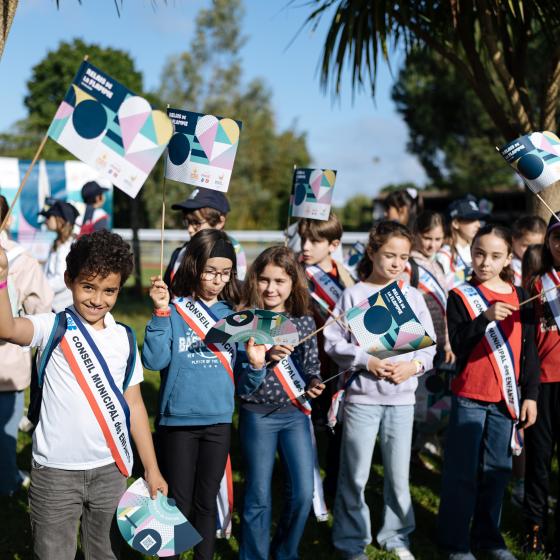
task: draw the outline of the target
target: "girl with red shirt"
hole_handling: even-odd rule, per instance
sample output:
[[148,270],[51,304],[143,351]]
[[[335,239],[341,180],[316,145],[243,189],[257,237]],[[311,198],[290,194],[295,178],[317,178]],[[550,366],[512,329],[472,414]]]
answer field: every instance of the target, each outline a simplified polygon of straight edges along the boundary
[[[450,291],[447,308],[448,331],[452,350],[456,356],[458,374],[452,383],[453,401],[446,446],[438,524],[438,543],[448,551],[450,560],[475,560],[470,548],[484,550],[490,558],[497,560],[514,560],[514,556],[507,549],[499,529],[503,494],[510,477],[513,451],[520,452],[520,443],[516,436],[517,428],[527,427],[535,423],[539,367],[534,336],[534,321],[532,309],[527,304],[519,308],[519,303],[528,297],[523,289],[512,285],[513,272],[509,266],[512,258],[512,240],[510,231],[500,226],[486,225],[477,232],[472,245],[473,280]],[[523,401],[519,404],[518,385]]]
[[[560,224],[553,216],[548,225],[544,243],[541,252],[541,266],[530,283],[531,293],[536,294],[546,291],[535,304],[537,349],[541,365],[538,403],[539,415],[534,427],[526,432],[526,460],[524,514],[526,529],[524,551],[529,552],[543,552],[548,506],[549,482],[554,448],[558,446],[560,441],[560,308],[559,293],[553,287],[560,285],[559,273],[560,265]],[[556,555],[560,542],[560,511],[558,509],[555,517]]]

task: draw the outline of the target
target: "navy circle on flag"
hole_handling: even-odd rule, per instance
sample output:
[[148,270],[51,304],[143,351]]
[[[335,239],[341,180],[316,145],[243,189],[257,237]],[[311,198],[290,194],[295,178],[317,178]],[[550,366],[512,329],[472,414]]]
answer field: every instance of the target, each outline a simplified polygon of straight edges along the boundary
[[72,115],[72,122],[76,131],[82,138],[91,139],[98,137],[107,128],[107,114],[102,104],[94,100],[86,100],[77,104]]
[[172,137],[168,145],[168,153],[170,161],[175,165],[181,165],[186,161],[190,153],[190,143],[186,135],[181,133],[175,133]]
[[533,154],[526,154],[520,158],[517,164],[518,169],[521,174],[528,179],[531,180],[535,179],[540,176],[544,169],[544,164],[540,157]]
[[306,187],[304,184],[300,183],[295,185],[294,201],[295,205],[300,205],[305,200],[306,194]]
[[364,325],[369,332],[376,334],[383,334],[392,326],[392,316],[388,309],[382,306],[376,305],[367,310],[363,319]]
[[161,535],[155,530],[150,528],[140,530],[136,533],[131,544],[134,549],[141,551],[148,555],[155,555],[160,550],[162,543]]

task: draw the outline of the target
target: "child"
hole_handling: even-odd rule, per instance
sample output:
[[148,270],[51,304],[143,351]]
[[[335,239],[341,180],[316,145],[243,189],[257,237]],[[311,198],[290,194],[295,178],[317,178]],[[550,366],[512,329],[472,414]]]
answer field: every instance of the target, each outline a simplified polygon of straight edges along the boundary
[[[447,293],[445,277],[441,268],[434,259],[444,240],[444,219],[440,213],[425,211],[417,217],[414,232],[414,245],[406,269],[406,278],[413,287],[417,288],[422,292],[431,316],[436,336],[436,356],[434,360],[434,376],[438,367],[450,368],[455,360],[448,339],[445,311],[447,300]],[[440,447],[437,432],[443,430],[442,410],[447,410],[445,391],[438,395],[437,412],[431,408],[435,400],[428,388],[434,380],[433,374],[420,377],[416,396],[415,417],[417,421],[418,436],[413,447],[419,452],[425,448],[440,454]],[[422,456],[416,455],[417,459],[424,463]]]
[[514,274],[514,283],[517,287],[522,285],[522,260],[526,250],[529,245],[539,244],[543,243],[546,230],[546,224],[543,219],[537,216],[523,216],[515,221],[512,228],[513,250],[514,255],[511,264]]
[[387,220],[394,221],[412,228],[414,225],[416,217],[423,209],[423,201],[421,196],[417,189],[413,188],[406,188],[389,193],[383,201],[383,205],[385,212],[385,217]]
[[22,346],[36,346],[43,350],[39,371],[43,380],[40,413],[33,436],[31,484],[29,496],[34,558],[73,560],[76,552],[78,522],[82,519],[81,544],[86,558],[117,558],[122,539],[114,530],[114,513],[132,469],[132,450],[128,435],[130,431],[144,467],[144,474],[153,499],[158,489],[166,494],[167,486],[158,469],[147,416],[139,386],[143,374],[131,329],[115,322],[110,312],[115,305],[120,289],[132,271],[133,261],[129,246],[118,235],[103,231],[82,237],[74,243],[67,259],[66,282],[73,294],[73,305],[63,314],[48,313],[13,319],[6,288],[8,266],[5,252],[0,250],[0,338]]
[[[438,542],[449,554],[449,559],[473,560],[470,548],[484,550],[495,560],[513,560],[514,556],[508,551],[499,529],[503,495],[512,469],[512,450],[520,452],[515,429],[531,426],[535,421],[539,366],[534,339],[534,323],[530,305],[518,306],[526,297],[525,289],[513,287],[510,263],[513,256],[511,235],[506,228],[489,224],[480,229],[473,240],[472,251],[473,279],[450,292],[447,309],[448,330],[452,348],[457,358],[457,375],[452,382],[453,400],[446,445],[438,523]],[[522,405],[518,401],[517,384],[521,389]]]
[[453,201],[448,208],[450,223],[450,244],[444,245],[436,255],[436,259],[442,268],[447,280],[447,286],[449,290],[469,279],[471,274],[471,244],[474,237],[481,225],[480,221],[487,216],[480,210],[475,198],[471,194],[466,197]]
[[[28,349],[12,344],[4,342],[0,344],[0,428],[0,496],[12,495],[29,482],[28,473],[18,470],[17,455],[18,425],[24,413],[24,390],[29,386],[31,378],[31,354]],[[6,252],[9,265],[8,283],[6,289],[9,294],[12,316],[17,317],[25,314],[44,313],[50,311],[53,295],[37,260],[28,253],[23,246],[9,239],[3,231],[0,235],[0,245]],[[8,213],[9,206],[4,196],[0,196],[0,223]]]
[[107,213],[103,208],[105,201],[105,194],[109,189],[102,187],[95,181],[91,181],[84,184],[81,191],[82,198],[86,206],[84,214],[78,221],[77,226],[79,226],[79,236],[89,234],[95,231],[100,231],[109,227],[109,217]]
[[[226,197],[222,192],[210,189],[195,188],[186,200],[172,205],[172,209],[181,211],[183,215],[182,222],[191,238],[199,231],[207,229],[223,230],[230,207]],[[173,278],[183,259],[189,240],[180,247],[174,250],[163,278],[164,282],[171,287]],[[229,235],[235,250],[237,261],[236,267],[238,280],[243,280],[246,272],[246,256],[241,244]]]
[[57,199],[48,210],[44,210],[39,214],[45,217],[47,229],[56,233],[57,235],[46,261],[44,269],[46,278],[54,293],[54,297],[52,309],[56,314],[72,304],[72,293],[66,285],[64,276],[66,269],[66,259],[74,239],[73,230],[76,219],[79,214],[78,210],[71,204]]
[[[560,424],[558,414],[560,407],[560,333],[560,314],[558,310],[558,291],[553,289],[540,296],[535,305],[537,321],[536,337],[539,357],[541,362],[540,379],[541,383],[538,398],[538,416],[535,425],[526,432],[526,458],[524,516],[526,528],[524,551],[529,552],[543,552],[547,533],[548,501],[551,474],[551,466],[555,448],[558,458],[558,442],[560,438]],[[558,269],[560,265],[560,224],[553,215],[549,221],[541,255],[541,264],[531,283],[531,290],[534,295],[559,285]],[[558,509],[555,518],[555,547],[557,552],[560,544],[560,519]]]
[[[409,535],[414,531],[415,523],[409,487],[409,468],[417,375],[431,368],[436,347],[428,348],[382,360],[369,354],[359,345],[354,337],[336,321],[325,328],[325,349],[343,370],[352,367],[359,373],[347,387],[342,422],[343,427],[339,477],[334,509],[333,544],[346,558],[366,559],[364,549],[371,542],[370,513],[364,498],[365,488],[369,478],[376,437],[379,433],[384,467],[384,499],[383,525],[377,536],[378,544],[405,560],[414,560],[409,548]],[[398,278],[403,271],[410,254],[413,238],[406,226],[394,222],[382,221],[370,231],[366,253],[358,268],[361,281],[344,292],[335,310],[335,315],[347,311]],[[415,288],[403,286],[408,303],[430,336],[434,337],[431,317],[423,297]]]
[[[245,462],[245,488],[240,555],[241,560],[292,559],[298,558],[298,548],[313,500],[313,475],[312,426],[308,418],[311,409],[306,402],[291,402],[284,388],[287,379],[297,379],[296,387],[307,389],[307,396],[317,397],[325,387],[321,383],[316,338],[312,337],[297,347],[274,347],[269,353],[270,366],[265,367],[266,360],[262,345],[259,369],[245,368],[240,377],[237,388],[241,399],[240,416],[240,434]],[[251,267],[244,287],[246,308],[261,308],[285,314],[295,323],[301,340],[315,330],[313,318],[309,315],[307,286],[303,273],[290,249],[283,247],[271,247],[259,255]],[[271,546],[270,537],[272,511],[271,496],[271,483],[277,449],[281,458],[289,485],[283,510]]]
[[[217,320],[232,313],[232,305],[239,302],[239,288],[235,273],[236,260],[234,247],[225,232],[217,229],[206,229],[195,234],[187,246],[180,266],[172,281],[171,290],[177,297],[170,306],[167,285],[158,278],[153,277],[150,295],[154,304],[154,314],[147,327],[142,357],[145,367],[154,370],[161,370],[161,380],[157,434],[159,455],[171,494],[180,509],[204,538],[195,548],[195,560],[212,560],[216,533],[216,499],[229,452],[231,424],[234,407],[234,369],[239,362],[236,358],[236,348],[232,345],[205,345],[203,339],[206,333]],[[254,347],[251,345],[246,352],[252,364]]]

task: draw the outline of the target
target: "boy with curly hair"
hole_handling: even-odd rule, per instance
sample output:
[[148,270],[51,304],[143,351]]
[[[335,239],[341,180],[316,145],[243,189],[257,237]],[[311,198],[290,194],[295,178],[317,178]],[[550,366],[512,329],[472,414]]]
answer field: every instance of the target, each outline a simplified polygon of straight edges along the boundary
[[18,318],[12,316],[6,284],[8,263],[5,252],[0,249],[0,339],[23,346],[38,347],[41,354],[38,371],[40,389],[40,408],[33,438],[31,484],[29,495],[34,557],[43,560],[70,560],[75,557],[78,525],[81,517],[81,544],[86,558],[105,559],[118,558],[121,539],[115,529],[114,514],[120,498],[126,488],[126,478],[131,474],[133,455],[129,434],[133,439],[144,468],[144,475],[153,498],[159,489],[166,495],[167,485],[158,468],[147,415],[140,390],[143,373],[134,337],[130,328],[116,322],[111,314],[121,288],[132,271],[133,259],[129,246],[117,235],[105,230],[80,237],[73,245],[68,255],[65,281],[73,296],[73,305],[59,314],[47,313]]

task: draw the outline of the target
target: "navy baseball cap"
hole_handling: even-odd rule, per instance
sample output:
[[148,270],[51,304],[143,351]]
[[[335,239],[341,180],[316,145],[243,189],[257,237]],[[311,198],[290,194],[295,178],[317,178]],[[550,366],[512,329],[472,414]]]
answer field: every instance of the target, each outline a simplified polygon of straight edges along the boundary
[[471,195],[468,195],[464,197],[453,201],[448,208],[448,214],[451,219],[468,220],[478,220],[487,218],[488,214],[481,211],[475,197]]
[[61,217],[67,222],[74,224],[79,214],[78,210],[71,204],[67,202],[59,200],[55,200],[53,204],[48,208],[41,211],[39,215],[43,216],[47,219],[51,216]]
[[84,201],[90,200],[105,192],[107,192],[109,189],[102,187],[95,181],[91,181],[84,184],[81,191],[81,194]]
[[[560,228],[560,223],[553,214],[548,222],[547,229],[547,233],[551,232],[553,230]],[[556,215],[560,215],[559,213],[560,211],[556,211]]]
[[226,197],[222,192],[210,189],[199,187],[192,191],[189,197],[183,201],[172,205],[173,210],[191,211],[207,207],[217,210],[223,214],[227,214],[230,210],[230,206]]

